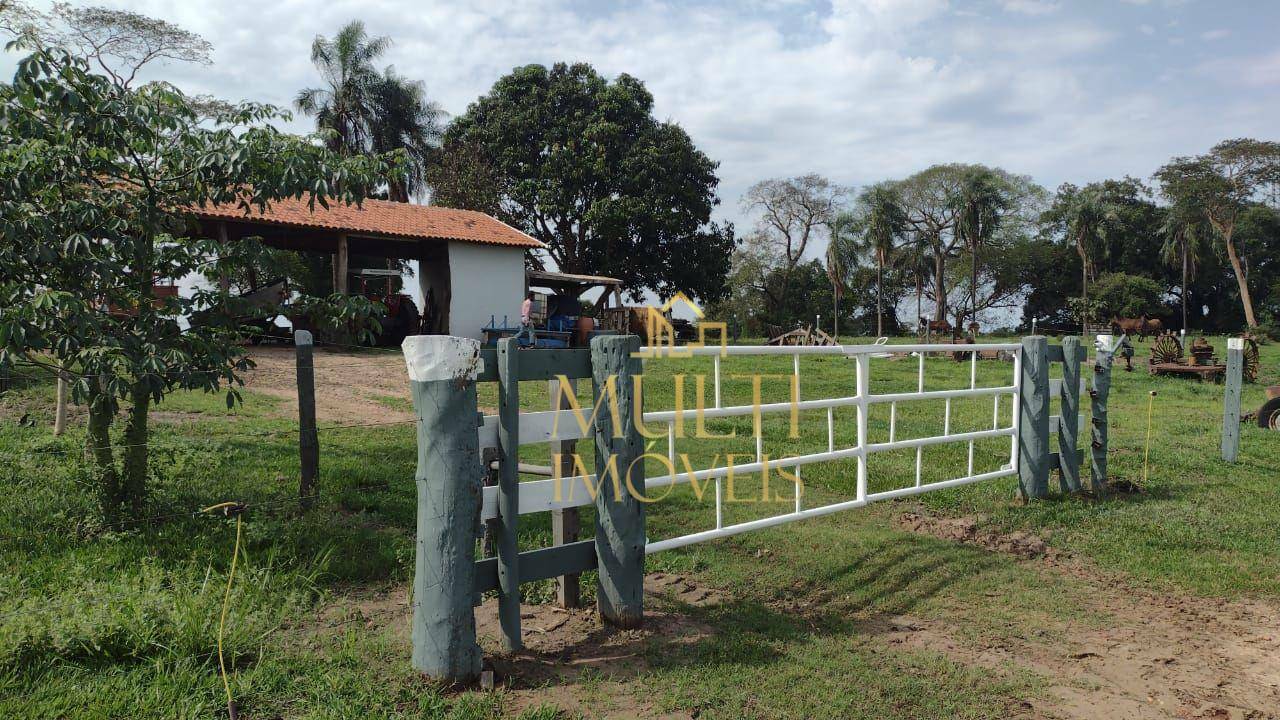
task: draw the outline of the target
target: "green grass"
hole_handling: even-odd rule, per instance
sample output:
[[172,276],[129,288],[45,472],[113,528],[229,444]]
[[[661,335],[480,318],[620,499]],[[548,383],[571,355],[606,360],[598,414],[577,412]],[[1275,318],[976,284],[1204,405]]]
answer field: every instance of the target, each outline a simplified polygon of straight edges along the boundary
[[[50,437],[52,387],[38,384],[13,390],[0,401],[0,560],[9,570],[0,576],[0,715],[32,717],[205,717],[225,712],[214,639],[234,534],[233,521],[192,511],[227,499],[250,503],[226,644],[236,700],[252,717],[500,717],[514,713],[509,694],[442,693],[411,672],[404,629],[354,622],[329,628],[318,609],[365,592],[406,587],[412,568],[416,447],[412,425],[322,431],[321,502],[305,514],[296,509],[296,425],[279,414],[280,400],[247,391],[244,405],[228,411],[221,395],[183,393],[165,400],[154,427],[152,493],[147,513],[163,519],[108,532],[94,522],[77,422],[63,439]],[[693,574],[729,599],[708,608],[679,608],[716,631],[693,645],[653,646],[634,692],[660,708],[702,716],[1004,717],[1015,700],[1040,692],[1044,679],[1012,667],[996,673],[958,665],[945,657],[887,646],[875,632],[877,618],[901,614],[953,620],[959,637],[996,639],[1077,617],[1086,589],[1005,556],[897,531],[892,519],[905,508],[979,516],[998,530],[1029,530],[1135,585],[1228,599],[1280,597],[1280,540],[1274,532],[1280,435],[1245,425],[1238,464],[1218,459],[1222,386],[1146,376],[1141,345],[1137,373],[1116,372],[1112,398],[1112,476],[1138,482],[1143,492],[1097,500],[1075,498],[1016,505],[1012,478],[849,512],[655,555],[650,568]],[[649,536],[656,539],[713,527],[713,507],[685,486],[650,507]],[[708,421],[707,431],[737,438],[678,440],[695,468],[709,465],[717,453],[754,454],[750,418]],[[825,413],[802,415],[799,437],[792,437],[786,415],[765,417],[765,450],[773,456],[826,449]],[[671,408],[675,374],[686,374],[685,402],[693,405],[694,376],[711,372],[709,359],[651,361],[646,368],[647,408]],[[817,356],[803,360],[802,398],[853,394],[852,362]],[[856,463],[810,465],[802,471],[807,505],[853,497]],[[789,374],[791,357],[725,361],[724,403],[750,403],[752,383],[731,373]],[[872,456],[868,476],[872,491],[912,484],[915,454],[909,451]],[[942,402],[900,405],[897,424],[899,438],[941,432]],[[873,360],[872,392],[914,389],[916,364],[912,360]],[[926,448],[924,481],[963,475],[966,447]],[[991,399],[953,403],[952,432],[991,428]],[[967,386],[969,365],[929,359],[927,389]],[[1280,348],[1263,347],[1263,383],[1245,387],[1244,410],[1261,405],[1263,384],[1279,382]],[[550,544],[549,516],[523,516],[520,543],[527,549]],[[730,505],[726,522],[773,514],[791,506],[787,500]],[[1008,460],[1008,442],[987,440],[976,447],[976,469],[995,469]],[[854,444],[853,409],[836,411],[836,446]],[[980,362],[979,384],[1007,383],[1008,363]],[[530,383],[521,391],[526,409],[547,408],[546,383]],[[878,407],[869,418],[871,441],[888,439],[888,407]],[[1157,390],[1148,474],[1143,463],[1149,390]],[[764,401],[787,399],[784,378],[764,381]],[[528,603],[549,599],[552,586],[547,582],[524,587]],[[760,491],[759,478],[741,478],[736,488],[744,497]],[[548,462],[546,447],[527,447],[522,460]],[[405,396],[376,399],[394,410],[408,408]],[[533,707],[525,717],[557,717],[555,707]],[[496,406],[493,386],[484,386],[480,405]],[[772,491],[790,498],[790,486],[773,477]],[[665,455],[665,438],[652,451]]]

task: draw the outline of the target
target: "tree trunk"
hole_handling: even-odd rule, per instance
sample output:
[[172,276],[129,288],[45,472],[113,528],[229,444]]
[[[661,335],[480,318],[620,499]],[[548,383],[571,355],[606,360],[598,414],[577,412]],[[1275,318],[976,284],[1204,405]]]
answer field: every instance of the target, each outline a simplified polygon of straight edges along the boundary
[[65,430],[67,415],[67,398],[69,386],[66,378],[59,374],[56,387],[56,401],[55,416],[53,432],[54,436],[60,436],[64,434]]
[[98,382],[93,379],[87,406],[88,412],[86,427],[86,451],[93,465],[98,485],[98,501],[103,520],[109,523],[117,521],[121,500],[121,490],[119,476],[113,457],[110,434],[110,428],[113,418],[108,402],[98,389]]
[[935,257],[935,320],[941,321],[946,319],[947,306],[945,294],[945,258],[940,250]]
[[975,242],[972,249],[971,305],[970,314],[970,323],[976,322],[977,306],[978,259],[979,248]]
[[123,474],[121,489],[121,503],[127,503],[129,509],[136,514],[143,509],[146,497],[148,468],[148,417],[151,398],[148,391],[136,386],[132,392],[132,404],[129,410],[129,418],[125,432]]
[[1089,267],[1088,258],[1082,241],[1077,237],[1077,250],[1082,262],[1082,298],[1081,310],[1082,336],[1087,336],[1087,322],[1089,314],[1087,288],[1089,277],[1088,271]]
[[877,321],[877,337],[883,337],[883,322],[882,297],[883,275],[883,257],[881,253],[877,253],[877,278],[876,299]]
[[916,278],[916,293],[917,307],[916,311],[917,323],[917,334],[919,334],[922,317],[922,305],[923,283],[923,278],[917,267]]
[[839,302],[840,294],[833,286],[833,338],[838,344],[839,332],[838,326],[839,310]]
[[1251,297],[1244,272],[1231,235],[1224,233],[1224,240],[1228,256],[1230,261],[1238,284],[1247,326],[1251,329],[1256,328],[1257,324]]
[[1181,295],[1182,315],[1182,328],[1185,332],[1188,328],[1188,300],[1187,296],[1188,290],[1187,286],[1188,282],[1188,245],[1184,239],[1182,246],[1182,291]]

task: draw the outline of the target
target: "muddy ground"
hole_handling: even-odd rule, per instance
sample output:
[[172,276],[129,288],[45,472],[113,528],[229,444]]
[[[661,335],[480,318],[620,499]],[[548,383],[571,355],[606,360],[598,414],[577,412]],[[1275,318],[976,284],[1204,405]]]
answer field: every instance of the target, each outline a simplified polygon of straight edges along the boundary
[[[980,530],[973,518],[934,518],[908,513],[899,520],[902,529],[975,545],[1017,557],[1017,562],[1036,564],[1049,583],[1057,576],[1085,583],[1090,601],[1079,611],[1113,618],[1104,628],[1083,622],[1013,639],[975,644],[953,632],[964,618],[929,619],[907,615],[877,616],[866,621],[866,633],[893,647],[941,654],[958,663],[1001,672],[1020,667],[1054,680],[1045,694],[1018,703],[1012,718],[1067,720],[1155,720],[1174,719],[1269,720],[1280,718],[1280,610],[1261,602],[1227,602],[1146,592],[1090,568],[1087,563],[1049,550],[1039,538],[1021,533],[1007,536]],[[591,717],[638,718],[690,718],[690,714],[663,712],[649,701],[639,680],[648,670],[644,648],[700,642],[716,630],[680,612],[681,608],[719,604],[724,594],[690,576],[655,573],[645,579],[649,605],[670,609],[648,612],[642,630],[617,630],[600,625],[593,608],[566,610],[550,605],[526,605],[522,610],[525,650],[513,655],[503,651],[495,601],[489,600],[477,609],[477,629],[500,691],[510,693],[513,709],[551,703],[571,713],[579,711]],[[321,619],[354,619],[369,626],[396,628],[407,644],[410,608],[402,590],[338,601]],[[1048,640],[1053,637],[1071,638],[1063,645]]]

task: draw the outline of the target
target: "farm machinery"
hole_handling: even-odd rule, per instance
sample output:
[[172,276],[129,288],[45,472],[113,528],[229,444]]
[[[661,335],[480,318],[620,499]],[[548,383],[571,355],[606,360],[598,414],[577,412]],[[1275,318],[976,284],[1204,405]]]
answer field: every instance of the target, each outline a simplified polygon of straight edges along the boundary
[[[1225,375],[1226,365],[1219,361],[1211,344],[1203,337],[1196,339],[1190,346],[1190,357],[1185,351],[1177,336],[1171,333],[1165,333],[1158,336],[1151,345],[1148,369],[1151,375],[1191,376],[1203,380],[1221,381]],[[1260,360],[1258,344],[1254,338],[1246,335],[1244,339],[1243,365],[1242,374],[1245,382],[1255,382],[1258,375]]]

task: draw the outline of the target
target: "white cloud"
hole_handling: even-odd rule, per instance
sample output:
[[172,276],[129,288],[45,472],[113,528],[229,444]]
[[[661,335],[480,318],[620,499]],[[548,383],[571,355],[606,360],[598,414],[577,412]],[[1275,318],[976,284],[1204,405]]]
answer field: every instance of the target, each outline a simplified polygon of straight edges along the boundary
[[1212,41],[1224,39],[1232,34],[1226,29],[1214,29],[1203,32],[1200,36],[1203,40]]
[[1266,54],[1238,57],[1222,58],[1202,63],[1196,68],[1199,73],[1222,83],[1253,88],[1280,87],[1280,49]]
[[[720,162],[722,217],[740,221],[739,195],[758,179],[817,171],[843,184],[859,184],[907,174],[935,162],[984,162],[1027,174],[1050,186],[1125,174],[1145,175],[1173,154],[1197,151],[1224,137],[1255,133],[1279,109],[1276,95],[1240,100],[1229,118],[1216,103],[1186,98],[1189,83],[1240,69],[1212,66],[1190,74],[1186,53],[1162,47],[1157,70],[1134,79],[1119,29],[1065,2],[1056,13],[1030,16],[963,17],[945,0],[756,0],[748,6],[641,0],[612,9],[588,8],[578,0],[513,0],[506,2],[375,0],[208,0],[202,4],[135,0],[130,9],[179,23],[206,36],[216,47],[214,67],[169,66],[164,72],[186,90],[288,105],[298,90],[320,82],[309,60],[309,44],[317,34],[331,35],[350,18],[364,18],[370,33],[395,38],[387,59],[403,75],[424,80],[430,95],[455,115],[516,65],[587,60],[606,76],[627,72],[645,81],[655,97],[657,116],[679,122],[709,156]],[[1280,77],[1280,57],[1258,56],[1238,77],[1261,86],[1267,77]],[[1182,81],[1152,86],[1146,79],[1168,71]],[[290,128],[309,130],[309,119],[296,118]],[[13,68],[13,57],[0,55],[0,70]]]
[[1049,14],[1058,11],[1061,7],[1059,3],[1048,0],[1004,0],[1003,7],[1006,11],[1016,13],[1034,16]]
[[1149,36],[1155,34],[1155,28],[1148,24],[1143,24],[1138,26],[1138,31],[1143,34]]

